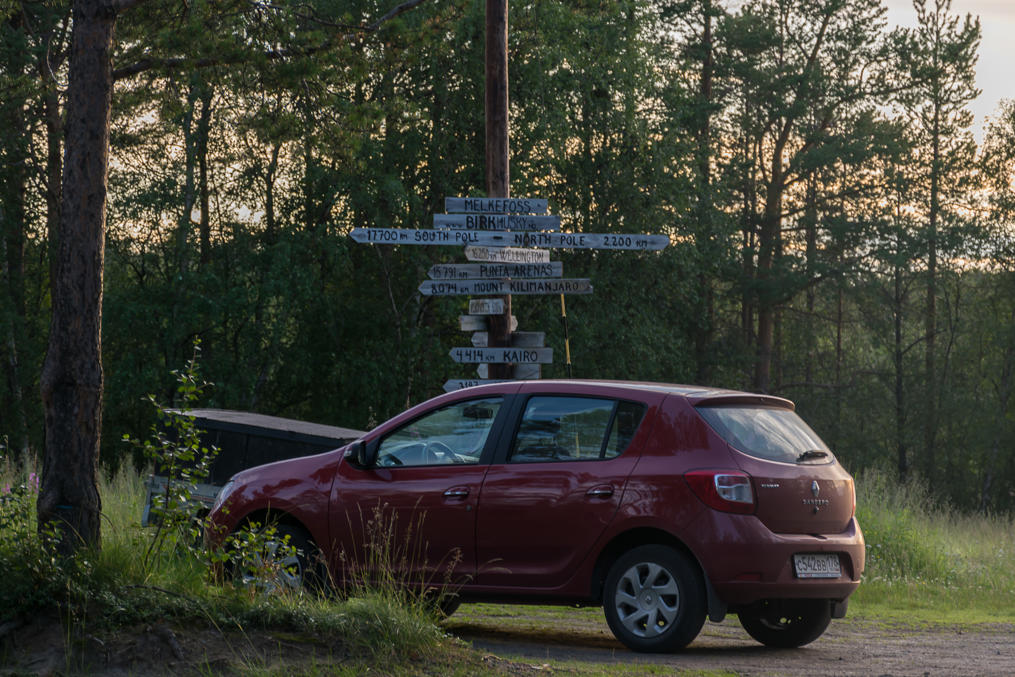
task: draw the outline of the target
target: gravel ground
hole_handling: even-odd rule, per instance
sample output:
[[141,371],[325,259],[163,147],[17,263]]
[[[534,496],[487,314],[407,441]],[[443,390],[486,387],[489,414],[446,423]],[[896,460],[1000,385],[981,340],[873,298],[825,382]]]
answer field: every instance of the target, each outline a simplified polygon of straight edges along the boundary
[[948,677],[994,675],[1015,675],[1015,625],[907,627],[894,623],[848,618],[834,621],[822,637],[804,648],[789,650],[766,649],[749,637],[733,615],[720,624],[707,622],[698,638],[682,653],[663,655],[649,655],[630,652],[612,637],[598,609],[548,611],[530,607],[534,615],[526,615],[524,606],[505,614],[492,605],[463,606],[461,618],[448,619],[447,629],[479,650],[509,659],[536,662],[575,660],[609,665],[614,663],[667,665],[680,670],[724,670],[746,676],[790,675],[795,676],[833,675],[922,676]]

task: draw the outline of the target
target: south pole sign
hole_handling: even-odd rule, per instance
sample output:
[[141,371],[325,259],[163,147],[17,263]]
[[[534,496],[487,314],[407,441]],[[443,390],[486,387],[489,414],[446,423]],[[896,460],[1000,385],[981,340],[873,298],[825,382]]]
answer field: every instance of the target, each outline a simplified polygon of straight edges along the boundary
[[403,245],[467,245],[493,247],[611,250],[657,251],[671,244],[667,235],[642,234],[578,233],[445,230],[378,228],[355,228],[349,233],[353,240],[360,243]]

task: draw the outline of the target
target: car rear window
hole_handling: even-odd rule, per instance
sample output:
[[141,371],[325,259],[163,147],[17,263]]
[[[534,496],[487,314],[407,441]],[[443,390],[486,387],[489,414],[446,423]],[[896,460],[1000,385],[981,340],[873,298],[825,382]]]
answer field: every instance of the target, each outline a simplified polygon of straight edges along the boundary
[[794,411],[788,409],[750,405],[724,405],[720,406],[701,406],[696,409],[711,427],[728,443],[736,449],[751,456],[767,460],[794,463],[807,461],[814,462],[827,462],[832,460],[832,454],[824,443]]

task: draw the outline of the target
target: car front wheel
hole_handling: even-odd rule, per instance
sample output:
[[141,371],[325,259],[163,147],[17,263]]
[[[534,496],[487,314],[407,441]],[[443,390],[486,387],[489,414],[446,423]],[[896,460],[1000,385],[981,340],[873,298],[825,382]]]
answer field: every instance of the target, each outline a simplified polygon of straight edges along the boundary
[[737,612],[741,624],[751,637],[767,646],[777,648],[796,648],[807,644],[819,638],[827,628],[831,619],[831,603],[827,600],[765,600]]
[[317,592],[324,591],[327,579],[317,546],[303,528],[281,522],[268,531],[255,524],[244,528],[250,536],[238,538],[236,542],[234,573],[236,580],[245,587],[252,587],[267,593],[287,591],[296,592],[305,589]]
[[618,559],[610,569],[605,584],[603,597],[604,611],[609,625],[616,638],[635,652],[667,652],[679,650],[693,641],[700,631],[706,615],[706,602],[703,579],[697,565],[675,549],[660,545],[648,545],[635,548]]

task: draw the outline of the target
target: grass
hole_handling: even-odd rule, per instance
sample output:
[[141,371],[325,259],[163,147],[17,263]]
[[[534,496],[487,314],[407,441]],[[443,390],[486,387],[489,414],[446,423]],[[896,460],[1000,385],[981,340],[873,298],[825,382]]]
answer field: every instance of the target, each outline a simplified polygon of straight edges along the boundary
[[1015,622],[1015,568],[1010,564],[1015,551],[1015,521],[1009,516],[970,515],[935,503],[926,485],[917,480],[901,486],[884,473],[870,472],[857,476],[857,513],[867,544],[867,567],[862,585],[851,601],[851,611],[868,616],[930,623],[937,622],[956,624]]
[[[556,674],[605,675],[658,675],[659,665],[592,664],[578,660],[541,662],[521,657],[507,660],[474,652],[445,632],[459,626],[493,627],[499,632],[566,644],[573,637],[590,646],[613,643],[599,608],[466,605],[442,628],[426,607],[392,590],[364,590],[344,601],[289,594],[268,597],[228,585],[209,584],[208,568],[184,548],[168,548],[148,567],[142,560],[151,535],[139,525],[144,494],[141,477],[128,471],[102,480],[103,548],[70,565],[49,559],[35,536],[34,503],[37,490],[29,473],[0,467],[0,562],[0,621],[16,611],[26,614],[56,600],[69,638],[159,622],[249,635],[262,630],[281,643],[308,645],[301,662],[278,665],[258,658],[237,657],[229,667],[246,675],[342,675],[346,674],[427,675],[507,674],[548,668]],[[1015,549],[1015,524],[1010,517],[970,515],[934,503],[926,487],[917,481],[900,487],[884,474],[868,472],[857,477],[859,518],[867,540],[868,562],[863,584],[851,600],[850,616],[908,624],[950,624],[1015,623],[1015,568],[1009,564]],[[209,665],[207,674],[215,674],[219,668]]]

